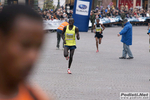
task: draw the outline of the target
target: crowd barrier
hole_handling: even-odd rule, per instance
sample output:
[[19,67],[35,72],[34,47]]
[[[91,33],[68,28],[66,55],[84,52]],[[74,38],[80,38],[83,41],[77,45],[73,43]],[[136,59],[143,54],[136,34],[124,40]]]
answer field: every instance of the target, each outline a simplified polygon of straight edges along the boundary
[[[53,21],[51,20],[46,20],[48,21],[44,20],[44,30],[56,30],[58,28],[60,24],[64,22],[64,20],[58,20],[54,19]],[[120,24],[118,23],[122,22],[122,20],[120,16],[118,16],[114,18],[104,18],[100,19],[100,23],[105,25],[106,23],[106,25],[111,24]],[[134,21],[134,23],[147,22],[145,21],[149,18],[147,17],[142,17],[136,18],[132,17],[134,18],[127,18],[129,22],[133,23]],[[92,25],[91,21],[89,19],[89,27],[93,26]]]
[[59,26],[59,24],[60,26],[62,22],[63,24],[64,20],[59,20],[53,19],[55,20],[44,20],[43,22],[44,26],[44,30],[56,30]]

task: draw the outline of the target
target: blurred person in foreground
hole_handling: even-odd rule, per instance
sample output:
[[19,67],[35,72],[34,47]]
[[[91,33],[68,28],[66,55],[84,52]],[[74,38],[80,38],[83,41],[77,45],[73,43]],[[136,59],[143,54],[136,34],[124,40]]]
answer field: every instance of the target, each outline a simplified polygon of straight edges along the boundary
[[0,14],[0,100],[50,100],[41,90],[36,86],[37,87],[30,86],[32,85],[27,84],[27,77],[30,73],[37,58],[41,48],[43,42],[44,36],[43,25],[43,21],[39,14],[37,14],[34,10],[27,6],[21,5],[13,5],[9,6],[5,6]]
[[118,58],[121,59],[126,59],[127,54],[128,54],[129,57],[127,59],[133,59],[134,58],[131,51],[129,46],[132,45],[132,26],[130,22],[129,23],[127,19],[124,19],[124,27],[122,31],[118,34],[118,38],[121,34],[122,36],[121,42],[123,43],[123,50],[122,57]]

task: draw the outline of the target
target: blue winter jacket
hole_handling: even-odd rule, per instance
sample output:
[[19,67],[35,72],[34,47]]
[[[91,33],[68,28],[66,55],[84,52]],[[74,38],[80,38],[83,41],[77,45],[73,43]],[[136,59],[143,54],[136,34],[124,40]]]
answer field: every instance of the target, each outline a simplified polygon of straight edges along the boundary
[[127,45],[132,45],[132,26],[130,22],[127,22],[124,26],[123,30],[120,32],[120,36],[121,34],[122,36],[121,42],[125,43]]

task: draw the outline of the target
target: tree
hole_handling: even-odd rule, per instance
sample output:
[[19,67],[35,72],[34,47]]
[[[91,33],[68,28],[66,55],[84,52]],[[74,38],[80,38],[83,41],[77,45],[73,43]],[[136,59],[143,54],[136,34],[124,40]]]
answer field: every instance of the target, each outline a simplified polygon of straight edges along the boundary
[[43,9],[54,9],[53,0],[45,0],[44,4],[43,7],[44,5]]
[[60,0],[58,0],[58,3],[57,8],[61,7],[60,6]]

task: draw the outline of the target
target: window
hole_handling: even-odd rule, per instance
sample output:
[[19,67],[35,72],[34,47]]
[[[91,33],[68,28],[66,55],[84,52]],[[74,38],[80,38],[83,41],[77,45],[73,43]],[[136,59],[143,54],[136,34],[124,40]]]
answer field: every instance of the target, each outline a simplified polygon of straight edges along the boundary
[[101,3],[99,0],[97,4],[100,8],[100,3]]
[[74,5],[74,0],[71,0],[71,5]]
[[117,0],[112,0],[114,7],[117,7]]
[[66,4],[70,4],[70,0],[66,0]]
[[96,7],[98,4],[99,8],[102,4],[102,0],[97,0],[97,4]]
[[18,4],[18,0],[8,0],[8,5],[17,4]]
[[74,0],[66,0],[66,4],[69,4],[74,5]]

